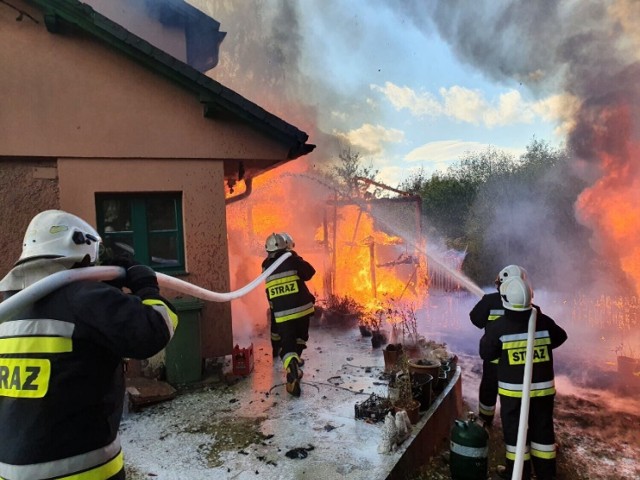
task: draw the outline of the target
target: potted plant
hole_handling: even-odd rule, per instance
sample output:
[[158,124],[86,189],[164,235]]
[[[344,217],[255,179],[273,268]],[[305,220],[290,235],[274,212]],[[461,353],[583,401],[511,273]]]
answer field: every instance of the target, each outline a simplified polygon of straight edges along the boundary
[[355,300],[348,296],[342,296],[331,294],[327,298],[321,301],[323,305],[323,318],[327,323],[342,326],[351,326],[355,324],[363,313],[363,307]]
[[395,383],[398,393],[398,397],[394,402],[394,407],[396,410],[402,410],[406,411],[411,423],[414,424],[418,422],[420,417],[420,402],[414,398],[409,367],[408,360],[405,354],[402,354],[399,361],[400,370],[395,379]]
[[361,321],[363,325],[365,325],[371,333],[371,338],[372,348],[380,348],[387,340],[386,336],[381,329],[383,320],[384,312],[381,308],[377,308],[364,314]]
[[403,353],[403,345],[400,343],[389,343],[383,350],[383,354],[385,365],[385,372],[389,373],[397,371],[398,367],[398,363],[400,358]]

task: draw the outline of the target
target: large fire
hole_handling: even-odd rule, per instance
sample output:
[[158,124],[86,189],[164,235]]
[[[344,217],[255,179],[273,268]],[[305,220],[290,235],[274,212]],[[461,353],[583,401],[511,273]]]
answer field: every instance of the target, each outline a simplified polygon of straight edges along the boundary
[[[254,178],[252,195],[227,206],[227,219],[231,257],[232,272],[252,270],[246,277],[232,279],[235,289],[258,274],[265,255],[264,240],[273,232],[288,232],[294,237],[296,252],[312,264],[318,272],[308,284],[319,301],[325,301],[332,296],[350,298],[368,310],[373,310],[390,301],[409,303],[417,308],[427,297],[427,265],[424,239],[419,238],[419,225],[412,226],[413,238],[404,238],[396,233],[384,230],[374,216],[369,206],[371,202],[360,199],[354,200],[336,195],[336,191],[324,182],[305,171],[303,165],[286,165]],[[407,202],[406,208],[411,212],[416,206]],[[413,212],[409,217],[414,223],[418,218]]]
[[631,171],[640,155],[640,145],[632,141],[631,126],[631,114],[628,108],[622,106],[616,109],[603,110],[598,116],[595,136],[592,140],[599,156],[602,175],[592,186],[583,191],[577,202],[577,209],[582,221],[593,229],[597,248],[609,258],[618,259],[620,267],[632,283],[636,294],[640,294],[640,215],[640,182],[635,171]]

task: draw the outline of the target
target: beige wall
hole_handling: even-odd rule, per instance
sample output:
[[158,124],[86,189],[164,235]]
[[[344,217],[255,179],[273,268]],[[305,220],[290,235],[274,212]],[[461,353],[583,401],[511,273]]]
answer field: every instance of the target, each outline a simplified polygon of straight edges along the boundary
[[8,272],[20,256],[24,234],[29,223],[33,216],[43,210],[55,208],[59,208],[56,162],[52,160],[20,159],[0,159],[0,279]]
[[[60,208],[75,214],[95,225],[96,219],[95,193],[181,191],[182,195],[186,266],[188,274],[180,278],[201,287],[218,292],[228,292],[230,287],[226,219],[224,204],[224,192],[222,188],[223,174],[222,162],[216,161],[182,160],[130,160],[104,159],[99,161],[88,159],[60,159],[58,163],[60,194]],[[202,341],[204,357],[216,357],[231,353],[232,346],[231,315],[230,303],[207,302],[202,315]],[[173,298],[177,292],[162,292]]]
[[2,155],[18,155],[66,157],[145,158],[262,159],[266,161],[280,161],[286,158],[288,149],[245,124],[231,119],[203,119],[203,107],[197,96],[158,74],[147,69],[109,46],[104,45],[86,34],[65,31],[59,34],[51,34],[46,30],[41,12],[17,0],[13,0],[15,5],[28,11],[38,20],[38,24],[27,18],[17,23],[15,10],[2,6],[0,10],[0,120],[0,147]]

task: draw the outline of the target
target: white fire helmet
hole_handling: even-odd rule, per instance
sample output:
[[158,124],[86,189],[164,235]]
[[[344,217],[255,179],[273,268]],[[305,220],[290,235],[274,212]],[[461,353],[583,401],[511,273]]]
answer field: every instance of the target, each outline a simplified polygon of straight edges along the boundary
[[515,311],[526,311],[532,308],[533,291],[527,280],[519,277],[511,277],[511,278],[503,282],[500,287],[500,294],[504,308]]
[[528,275],[526,271],[523,267],[516,265],[508,265],[501,270],[496,278],[495,282],[498,289],[502,283],[509,279],[514,278],[521,278],[528,281]]
[[86,222],[75,215],[59,210],[46,210],[36,215],[31,221],[27,228],[24,238],[22,252],[17,265],[31,259],[42,258],[58,258],[65,257],[80,262],[88,255],[91,264],[95,264],[97,260],[101,239],[96,230]]
[[287,247],[287,241],[283,234],[277,233],[273,233],[266,238],[265,248],[267,252],[273,252],[281,250],[285,250]]
[[295,247],[295,243],[291,235],[285,232],[283,232],[279,235],[281,235],[284,237],[286,244],[286,248],[287,250],[291,250]]

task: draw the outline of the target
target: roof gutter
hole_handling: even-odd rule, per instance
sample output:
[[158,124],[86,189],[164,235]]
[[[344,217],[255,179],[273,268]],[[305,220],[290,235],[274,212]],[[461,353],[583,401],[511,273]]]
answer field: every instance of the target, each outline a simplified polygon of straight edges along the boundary
[[252,177],[244,177],[245,185],[245,191],[233,197],[231,197],[225,200],[225,206],[243,200],[247,198],[251,195],[252,191]]

